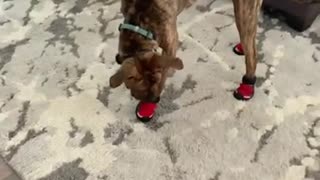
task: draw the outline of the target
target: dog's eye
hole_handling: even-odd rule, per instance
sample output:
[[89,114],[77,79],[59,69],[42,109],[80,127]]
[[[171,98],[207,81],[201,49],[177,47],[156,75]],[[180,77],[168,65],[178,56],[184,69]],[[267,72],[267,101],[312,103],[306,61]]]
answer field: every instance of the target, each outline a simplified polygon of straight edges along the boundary
[[129,80],[133,80],[134,78],[134,76],[130,76],[126,79]]

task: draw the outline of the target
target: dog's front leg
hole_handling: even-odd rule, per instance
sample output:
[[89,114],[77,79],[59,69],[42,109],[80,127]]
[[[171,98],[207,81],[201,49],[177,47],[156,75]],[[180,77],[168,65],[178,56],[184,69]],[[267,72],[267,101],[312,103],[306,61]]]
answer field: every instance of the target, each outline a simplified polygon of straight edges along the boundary
[[255,38],[256,40],[256,35],[258,19],[258,14],[260,9],[261,1],[262,0],[233,0],[234,6],[235,15],[236,23],[239,33],[241,42],[243,47],[246,61],[246,76],[252,78],[255,76],[256,64],[257,64],[256,57],[257,53],[256,46]]
[[241,44],[242,44],[245,57],[246,71],[245,75],[242,80],[240,87],[236,90],[234,94],[237,99],[242,100],[248,100],[252,98],[254,94],[254,86],[256,79],[255,74],[257,62],[256,57],[257,59],[256,40],[256,35],[258,19],[258,16],[262,0],[233,0],[235,16],[237,28],[239,32]]

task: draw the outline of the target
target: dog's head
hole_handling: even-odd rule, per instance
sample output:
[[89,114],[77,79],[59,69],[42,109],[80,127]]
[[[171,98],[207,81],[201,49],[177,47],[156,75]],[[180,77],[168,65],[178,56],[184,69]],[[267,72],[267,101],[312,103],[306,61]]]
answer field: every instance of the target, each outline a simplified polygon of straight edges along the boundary
[[178,70],[183,69],[183,63],[179,58],[162,55],[158,53],[154,52],[148,52],[137,56],[131,57],[124,59],[117,55],[118,61],[122,62],[120,69],[109,79],[110,87],[115,88],[119,86],[124,83],[127,88],[131,91],[131,95],[135,98],[142,101],[155,101],[159,98],[164,86],[168,71],[171,68]]

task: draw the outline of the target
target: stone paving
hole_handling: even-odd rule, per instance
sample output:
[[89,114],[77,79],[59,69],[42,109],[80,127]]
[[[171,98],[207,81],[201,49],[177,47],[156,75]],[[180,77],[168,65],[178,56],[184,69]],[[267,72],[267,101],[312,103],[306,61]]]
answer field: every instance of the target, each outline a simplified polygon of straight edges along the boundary
[[[117,27],[123,19],[119,12],[120,4],[118,0],[6,0],[0,1],[0,154],[24,180],[66,180],[70,179],[85,180],[262,180],[320,180],[320,73],[320,19],[318,18],[312,27],[303,33],[297,33],[276,19],[261,15],[258,32],[259,63],[257,72],[258,80],[256,96],[249,102],[238,102],[231,96],[240,81],[244,71],[244,58],[233,54],[231,49],[239,40],[234,21],[232,5],[230,0],[198,0],[196,4],[182,14],[179,18],[180,46],[178,54],[184,61],[185,69],[176,73],[167,83],[156,119],[147,125],[135,121],[134,111],[136,102],[125,88],[112,89],[108,88],[108,78],[120,67],[113,61],[117,51],[118,37]],[[0,180],[10,169],[3,171],[3,162],[0,162]]]

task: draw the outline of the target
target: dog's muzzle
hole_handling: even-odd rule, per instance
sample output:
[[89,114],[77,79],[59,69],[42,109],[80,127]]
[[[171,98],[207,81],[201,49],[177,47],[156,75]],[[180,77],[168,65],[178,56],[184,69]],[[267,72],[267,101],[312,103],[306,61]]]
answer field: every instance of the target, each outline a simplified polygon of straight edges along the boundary
[[148,102],[154,103],[158,103],[160,101],[160,97],[153,96],[149,96],[147,99]]

